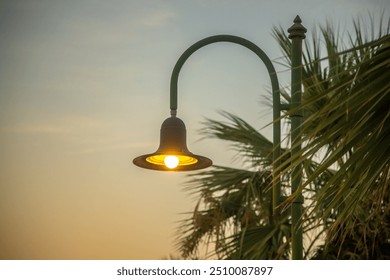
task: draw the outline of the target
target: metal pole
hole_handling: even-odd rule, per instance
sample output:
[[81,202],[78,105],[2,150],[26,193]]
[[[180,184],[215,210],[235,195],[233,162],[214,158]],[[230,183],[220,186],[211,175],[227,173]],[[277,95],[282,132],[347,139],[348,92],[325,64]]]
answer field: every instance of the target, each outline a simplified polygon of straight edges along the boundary
[[230,35],[217,35],[215,36],[208,37],[197,42],[190,46],[180,57],[176,63],[172,72],[170,88],[170,107],[172,115],[176,115],[178,104],[178,79],[181,68],[188,58],[197,50],[207,45],[219,42],[226,42],[238,44],[245,47],[255,53],[264,63],[268,71],[270,77],[272,89],[273,99],[273,163],[274,175],[272,196],[273,216],[276,219],[279,215],[280,210],[279,207],[281,194],[280,169],[281,161],[280,157],[281,153],[281,129],[280,112],[281,110],[279,84],[275,69],[269,57],[255,44],[241,37]]
[[[288,29],[289,37],[292,41],[291,76],[291,109],[293,113],[291,117],[291,146],[292,144],[291,158],[295,158],[301,151],[301,128],[302,110],[295,110],[301,105],[302,85],[302,41],[305,37],[306,29],[301,23],[301,19],[298,15],[294,20],[294,24]],[[303,232],[302,228],[303,198],[302,194],[298,193],[302,178],[302,167],[299,163],[292,171],[291,192],[295,197],[292,203],[291,210],[292,257],[295,260],[301,260],[303,257]]]

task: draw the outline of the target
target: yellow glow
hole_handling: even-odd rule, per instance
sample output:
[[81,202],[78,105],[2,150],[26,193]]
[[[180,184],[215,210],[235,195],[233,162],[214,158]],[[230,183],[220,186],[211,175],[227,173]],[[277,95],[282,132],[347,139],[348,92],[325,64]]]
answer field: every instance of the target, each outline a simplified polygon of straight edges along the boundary
[[162,154],[160,155],[155,155],[147,157],[146,160],[148,162],[157,165],[164,165],[171,169],[173,169],[179,166],[191,165],[196,163],[199,161],[195,158],[190,156],[180,155],[168,155]]
[[168,168],[172,169],[177,167],[179,163],[179,158],[177,156],[169,155],[171,156],[166,156],[164,160],[165,166],[169,167]]

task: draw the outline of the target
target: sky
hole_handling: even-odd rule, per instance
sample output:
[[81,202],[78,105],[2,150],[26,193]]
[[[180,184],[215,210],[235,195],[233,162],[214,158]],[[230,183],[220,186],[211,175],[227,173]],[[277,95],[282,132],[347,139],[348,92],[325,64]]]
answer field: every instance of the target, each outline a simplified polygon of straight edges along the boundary
[[[177,254],[175,244],[178,222],[194,209],[197,199],[184,190],[188,179],[184,173],[167,173],[140,169],[132,164],[133,157],[156,151],[161,123],[169,116],[169,83],[173,66],[184,50],[197,41],[211,35],[228,34],[244,37],[258,45],[274,61],[282,86],[288,85],[290,73],[279,63],[282,53],[271,33],[273,26],[280,26],[285,30],[290,27],[295,16],[299,14],[310,37],[316,25],[328,21],[343,29],[351,30],[352,18],[370,13],[377,19],[383,10],[388,20],[390,4],[389,0],[242,0],[238,1],[228,0],[95,0],[0,0],[0,259],[161,259]],[[265,101],[269,96],[270,82],[264,65],[254,54],[241,46],[219,43],[202,48],[191,56],[180,73],[178,116],[186,122],[188,146],[191,151],[211,158],[215,164],[240,167],[240,162],[232,159],[236,155],[228,146],[215,140],[203,139],[199,132],[205,117],[223,120],[218,111],[224,110],[238,115],[260,130],[271,121],[272,109]],[[269,126],[260,131],[272,139],[271,130]]]

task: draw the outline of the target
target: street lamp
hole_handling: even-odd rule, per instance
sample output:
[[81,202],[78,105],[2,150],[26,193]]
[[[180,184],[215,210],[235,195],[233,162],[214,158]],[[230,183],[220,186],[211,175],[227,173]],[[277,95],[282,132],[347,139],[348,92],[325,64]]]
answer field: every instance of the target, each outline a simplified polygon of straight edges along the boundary
[[173,114],[163,122],[160,132],[160,145],[156,152],[140,156],[134,159],[133,162],[137,166],[148,169],[164,171],[187,171],[196,170],[208,167],[212,165],[212,161],[208,158],[191,153],[188,149],[186,143],[186,130],[184,122]]
[[[181,68],[186,61],[194,52],[203,47],[218,42],[229,42],[243,46],[254,52],[264,63],[268,71],[271,81],[273,100],[273,193],[272,205],[274,218],[279,216],[280,211],[279,206],[281,198],[280,168],[281,162],[281,114],[281,110],[297,108],[301,103],[301,91],[302,41],[305,37],[306,28],[301,25],[301,20],[298,15],[294,20],[294,24],[288,29],[289,37],[292,41],[291,92],[291,104],[287,106],[282,106],[280,99],[279,83],[274,66],[268,56],[255,44],[241,37],[230,35],[219,35],[208,37],[193,44],[182,54],[175,65],[171,76],[170,91],[170,102],[171,116],[163,122],[160,132],[160,145],[156,152],[136,157],[132,162],[139,167],[153,170],[166,171],[188,171],[206,168],[212,165],[212,161],[206,157],[194,154],[189,151],[186,144],[186,130],[184,122],[177,117],[177,99],[178,79]],[[300,194],[295,196],[291,209],[292,237],[292,259],[302,259],[302,233],[301,220],[303,199]],[[291,141],[293,148],[291,152],[291,157],[300,152],[300,131],[301,119],[302,115],[298,112],[291,116]],[[291,193],[295,195],[301,183],[302,172],[300,165],[292,171]]]

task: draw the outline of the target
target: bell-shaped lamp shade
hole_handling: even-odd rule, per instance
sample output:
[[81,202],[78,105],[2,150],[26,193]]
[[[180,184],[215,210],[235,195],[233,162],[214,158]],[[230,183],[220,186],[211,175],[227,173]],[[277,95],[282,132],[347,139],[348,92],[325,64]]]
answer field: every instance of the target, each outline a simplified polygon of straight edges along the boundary
[[188,149],[186,143],[186,129],[183,121],[175,116],[172,116],[164,121],[161,127],[160,136],[160,145],[156,152],[140,156],[134,159],[133,163],[139,167],[153,170],[166,171],[191,171],[206,168],[212,165],[212,161],[208,158],[191,153]]

